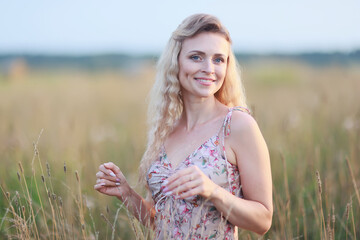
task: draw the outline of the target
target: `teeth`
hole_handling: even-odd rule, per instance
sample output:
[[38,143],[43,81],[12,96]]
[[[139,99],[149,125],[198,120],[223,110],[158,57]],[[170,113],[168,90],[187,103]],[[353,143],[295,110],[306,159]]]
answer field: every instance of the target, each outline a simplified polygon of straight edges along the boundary
[[206,83],[213,82],[212,80],[198,79],[197,78],[198,81]]

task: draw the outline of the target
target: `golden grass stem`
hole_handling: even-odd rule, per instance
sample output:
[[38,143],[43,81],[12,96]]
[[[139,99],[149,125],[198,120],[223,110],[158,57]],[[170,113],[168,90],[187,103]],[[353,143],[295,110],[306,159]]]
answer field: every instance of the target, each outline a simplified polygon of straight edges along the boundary
[[282,153],[281,156],[280,154],[283,165],[284,179],[284,186],[286,198],[286,202],[285,206],[286,212],[286,226],[287,224],[286,230],[286,236],[287,238],[291,238],[293,234],[292,233],[291,225],[289,224],[291,221],[291,199],[289,189],[288,179],[286,162],[285,158]]
[[346,240],[348,239],[349,232],[348,227],[348,223],[350,211],[351,204],[349,202],[346,206],[346,211],[345,215],[346,221],[345,227],[346,231]]
[[[33,177],[35,184],[36,189],[38,197],[39,197],[40,207],[42,213],[44,224],[46,227],[47,235],[50,236],[51,236],[50,231],[48,227],[46,219],[45,212],[42,200],[37,183],[36,172],[34,165],[33,166],[35,158],[37,158],[39,162],[40,167],[42,176],[44,176],[42,169],[41,161],[39,156],[39,152],[37,147],[41,136],[43,132],[43,129],[41,129],[41,130],[36,141],[33,145],[34,149],[34,152],[32,160],[32,169]],[[43,181],[44,187],[45,185],[45,190],[48,191],[46,184],[46,181]]]
[[351,179],[352,179],[352,181],[356,195],[358,201],[359,207],[360,205],[360,197],[358,188],[356,182],[352,169],[350,162],[348,157],[346,157],[346,160],[347,164]]
[[[25,172],[21,171],[21,176],[25,186],[27,197],[27,198],[29,205],[30,210],[32,219],[33,220],[33,224],[32,225],[34,229],[36,239],[40,239],[39,234],[39,233],[36,222],[35,215],[32,204],[32,198],[31,198],[27,183],[25,177],[24,173]],[[19,166],[22,171],[22,166],[21,162],[19,162]]]
[[351,203],[350,207],[352,219],[352,223],[353,231],[354,239],[357,239],[356,234],[356,230],[357,230],[355,226],[355,223],[353,210],[352,203]]
[[115,231],[116,227],[115,229],[117,218],[118,220],[119,211],[120,213],[120,208],[118,208],[115,215],[114,219],[114,223],[112,225],[112,233],[111,240],[114,240],[115,236]]
[[78,191],[79,201],[77,203],[79,211],[80,222],[81,226],[81,230],[83,238],[85,240],[87,239],[85,229],[85,220],[84,216],[83,201],[81,189],[81,185],[80,178],[78,172],[79,171],[75,171],[76,181],[77,179]]
[[307,240],[307,229],[306,216],[304,202],[303,197],[300,197],[300,205],[303,221],[303,232],[304,240]]
[[[325,220],[323,208],[322,203],[322,187],[320,174],[318,170],[316,172],[317,183],[318,185],[318,201],[320,209],[320,220],[321,224],[320,229],[320,239],[326,239],[327,239],[327,237],[326,232],[327,232]],[[323,232],[324,234],[324,238],[323,237]]]

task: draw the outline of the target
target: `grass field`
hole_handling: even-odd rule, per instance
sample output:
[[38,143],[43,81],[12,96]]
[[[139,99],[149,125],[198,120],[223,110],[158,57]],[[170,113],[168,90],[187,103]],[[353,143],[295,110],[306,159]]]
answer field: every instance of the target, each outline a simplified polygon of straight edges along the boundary
[[[118,200],[100,194],[93,190],[98,166],[104,162],[112,161],[119,165],[131,184],[140,192],[145,191],[137,183],[137,168],[146,144],[146,97],[155,75],[152,67],[145,67],[135,72],[105,71],[90,72],[69,70],[29,71],[13,77],[3,75],[0,79],[0,181],[1,185],[0,210],[0,239],[120,239],[149,238],[149,232],[128,215]],[[242,69],[249,104],[267,142],[270,151],[274,191],[274,213],[272,228],[262,239],[355,239],[360,237],[360,66],[355,64],[343,66],[333,65],[314,67],[297,62],[276,60],[244,64]],[[257,235],[240,230],[240,238],[258,239]]]

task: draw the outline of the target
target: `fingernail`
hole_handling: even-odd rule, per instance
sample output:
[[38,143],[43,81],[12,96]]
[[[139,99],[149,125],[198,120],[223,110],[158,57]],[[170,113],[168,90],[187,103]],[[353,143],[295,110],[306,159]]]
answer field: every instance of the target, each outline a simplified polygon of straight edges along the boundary
[[116,178],[117,183],[118,182],[120,182],[122,181],[118,178]]
[[169,189],[166,187],[163,189],[163,192],[168,192]]
[[110,174],[109,172],[110,176],[115,177],[117,176],[111,171],[110,170]]
[[166,195],[164,196],[168,196],[172,195],[172,191],[170,191],[164,194]]
[[163,185],[167,185],[168,183],[168,181],[166,179],[164,182],[163,180]]
[[116,181],[116,186],[122,185],[120,184],[122,183],[117,182]]
[[106,183],[102,183],[99,185],[104,186],[105,186]]

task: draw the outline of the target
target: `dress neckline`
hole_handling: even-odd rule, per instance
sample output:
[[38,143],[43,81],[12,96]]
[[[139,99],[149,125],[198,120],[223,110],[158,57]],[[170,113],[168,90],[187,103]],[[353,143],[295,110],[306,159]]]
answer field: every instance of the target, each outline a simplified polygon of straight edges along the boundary
[[169,165],[171,169],[176,170],[188,160],[194,156],[200,149],[214,138],[217,140],[219,140],[219,133],[216,133],[216,134],[212,136],[204,142],[197,148],[184,159],[179,162],[176,167],[174,167],[172,166],[172,162],[168,159],[166,151],[164,144],[162,148],[164,158],[167,162]]
[[216,138],[216,140],[219,140],[219,135],[223,129],[224,127],[224,125],[228,116],[231,112],[233,108],[228,108],[228,112],[227,113],[223,119],[222,124],[217,132],[205,141],[191,153],[184,159],[179,162],[176,166],[175,169],[172,165],[172,163],[168,157],[165,146],[166,145],[162,144],[162,151],[164,159],[166,159],[171,169],[176,170],[182,165],[190,158],[194,156],[201,148],[211,140],[214,138]]

